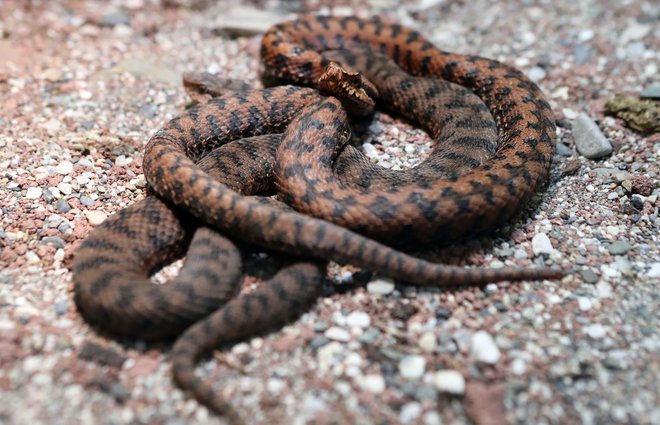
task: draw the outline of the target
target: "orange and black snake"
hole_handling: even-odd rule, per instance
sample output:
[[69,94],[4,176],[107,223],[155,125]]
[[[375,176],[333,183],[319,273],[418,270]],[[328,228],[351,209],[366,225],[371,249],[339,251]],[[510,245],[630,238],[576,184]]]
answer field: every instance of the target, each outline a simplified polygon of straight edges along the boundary
[[[262,90],[245,90],[216,97],[167,123],[147,144],[143,166],[149,184],[160,198],[151,197],[117,214],[98,227],[82,245],[74,263],[75,301],[86,320],[114,333],[151,339],[174,337],[196,321],[175,343],[173,354],[175,380],[208,406],[238,422],[238,415],[193,372],[196,357],[223,341],[239,339],[272,327],[307,310],[319,294],[321,275],[318,260],[349,263],[417,285],[435,286],[560,277],[563,272],[553,269],[468,269],[431,263],[397,251],[375,239],[403,245],[440,243],[487,230],[510,218],[547,178],[556,143],[553,115],[539,88],[513,67],[488,59],[442,52],[414,30],[377,20],[308,16],[274,26],[263,37],[261,53],[266,83],[280,85]],[[405,173],[384,170],[368,162],[358,150],[347,144],[350,134],[346,111],[368,115],[375,104],[391,110],[421,125],[434,139],[434,151],[419,167]],[[180,280],[164,286],[151,285],[147,276],[159,266],[184,252],[199,222],[219,230],[222,234],[288,254],[310,258],[283,270],[269,283],[218,308],[237,292],[241,274],[240,253],[230,240],[202,226],[196,233]],[[247,195],[274,189],[283,205]]]

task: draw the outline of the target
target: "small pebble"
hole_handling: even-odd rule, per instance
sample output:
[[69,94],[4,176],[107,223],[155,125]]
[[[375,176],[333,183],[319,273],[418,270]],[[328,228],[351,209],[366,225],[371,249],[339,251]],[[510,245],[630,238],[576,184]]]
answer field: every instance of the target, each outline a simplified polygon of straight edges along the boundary
[[409,355],[402,358],[399,363],[399,373],[403,378],[412,380],[421,378],[424,373],[426,365],[426,361],[424,357],[417,355]]
[[92,210],[90,211],[85,211],[85,214],[90,224],[94,225],[98,225],[100,224],[107,219],[107,214],[102,211],[96,210]]
[[586,114],[580,113],[575,120],[573,124],[573,134],[576,147],[580,154],[590,159],[597,159],[612,153],[612,146],[608,140],[604,135],[596,123]]
[[541,67],[535,66],[530,69],[527,74],[530,79],[535,82],[539,82],[545,78],[547,74],[545,70]]
[[351,313],[346,317],[346,325],[351,327],[366,328],[370,326],[371,322],[370,316],[367,313],[359,311],[355,311]]
[[457,395],[461,395],[465,393],[466,382],[462,374],[455,370],[439,370],[433,376],[433,385],[440,391],[446,393]]
[[345,330],[341,328],[337,327],[332,327],[324,332],[324,336],[329,339],[342,342],[348,342],[350,339],[350,334]]
[[607,332],[606,328],[599,324],[593,324],[586,327],[585,331],[588,336],[593,339],[601,339],[606,336]]
[[74,168],[73,164],[69,161],[62,161],[56,166],[55,171],[57,174],[64,175],[68,175],[72,173]]
[[26,192],[26,198],[29,199],[38,199],[42,196],[43,190],[39,187],[29,187]]
[[356,379],[357,384],[363,389],[374,394],[381,394],[385,390],[386,386],[385,380],[382,375],[378,374],[368,374],[370,375],[361,376]]
[[437,347],[437,339],[434,333],[430,332],[425,332],[420,338],[418,344],[421,349],[425,352],[429,353],[434,351]]
[[551,242],[548,236],[544,233],[538,233],[533,237],[532,242],[532,249],[535,255],[538,256],[542,254],[546,254],[548,255],[552,253],[553,247]]
[[585,269],[587,270],[582,270],[581,269],[580,274],[585,282],[588,283],[596,283],[599,279],[599,277],[593,270],[589,269]]
[[591,300],[585,297],[579,297],[577,298],[579,307],[581,311],[586,311],[591,309],[592,305]]
[[380,277],[371,281],[367,284],[367,288],[368,292],[372,294],[385,295],[389,294],[393,291],[395,287],[394,282],[392,279],[384,277]]
[[627,253],[632,247],[632,246],[628,241],[620,240],[609,245],[608,250],[612,255],[623,255]]
[[660,262],[656,262],[651,265],[646,275],[651,278],[659,278],[660,276]]
[[478,331],[471,337],[471,355],[477,360],[484,363],[495,364],[500,358],[501,354],[492,336],[488,333],[484,331]]
[[402,424],[411,424],[416,422],[422,412],[422,405],[418,402],[409,402],[401,407],[399,415],[399,419]]
[[519,358],[517,358],[512,361],[510,368],[511,366],[511,371],[516,375],[522,375],[526,372],[527,368],[527,365],[525,361]]

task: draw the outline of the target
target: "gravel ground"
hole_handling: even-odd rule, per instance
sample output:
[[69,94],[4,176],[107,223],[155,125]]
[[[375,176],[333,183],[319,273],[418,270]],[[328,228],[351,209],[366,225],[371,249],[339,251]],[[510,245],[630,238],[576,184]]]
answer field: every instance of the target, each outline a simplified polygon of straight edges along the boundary
[[[651,0],[468,1],[421,0],[400,6],[391,0],[371,0],[334,8],[335,14],[383,14],[418,29],[446,50],[478,54],[515,64],[541,85],[556,113],[560,145],[550,185],[517,219],[490,237],[455,248],[443,256],[453,263],[490,266],[544,264],[562,266],[569,274],[560,282],[545,281],[424,292],[378,277],[352,291],[336,277],[336,290],[296,323],[270,335],[228,347],[199,367],[252,423],[557,424],[660,424],[658,285],[660,274],[658,230],[660,136],[654,134],[644,137],[628,129],[624,121],[603,115],[605,101],[616,95],[658,97],[660,36],[658,5]],[[71,298],[71,275],[67,268],[81,239],[108,215],[144,197],[145,183],[141,170],[143,145],[152,133],[182,111],[187,101],[179,79],[183,72],[204,70],[258,83],[259,30],[297,10],[325,10],[321,0],[270,2],[230,9],[231,1],[220,1],[205,11],[196,10],[194,1],[167,1],[168,9],[155,0],[61,1],[3,1],[0,7],[0,195],[2,210],[0,249],[0,424],[214,424],[223,422],[172,385],[167,346],[109,339],[89,328],[77,314]],[[413,164],[429,145],[425,134],[381,114],[363,148],[377,163],[398,168]],[[339,278],[350,279],[352,268],[335,268]]]

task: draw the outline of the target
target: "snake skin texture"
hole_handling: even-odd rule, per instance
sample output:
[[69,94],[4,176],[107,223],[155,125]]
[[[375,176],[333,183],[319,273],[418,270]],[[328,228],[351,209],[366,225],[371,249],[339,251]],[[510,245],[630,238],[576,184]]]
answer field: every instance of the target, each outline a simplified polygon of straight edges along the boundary
[[[178,337],[172,352],[174,380],[204,404],[233,423],[242,423],[240,416],[208,383],[194,375],[196,359],[223,342],[234,341],[273,329],[307,311],[321,293],[322,267],[328,260],[352,264],[420,286],[480,284],[505,280],[550,279],[562,277],[561,270],[541,268],[468,269],[431,263],[396,250],[375,239],[406,245],[437,244],[488,230],[512,216],[547,178],[555,144],[553,115],[538,88],[515,69],[491,60],[442,52],[413,30],[382,21],[308,16],[272,27],[263,37],[264,80],[271,84],[288,84],[260,90],[237,89],[191,109],[168,123],[147,144],[142,168],[155,195],[118,213],[96,228],[82,244],[73,265],[75,302],[85,319],[110,333],[153,340]],[[348,144],[350,129],[346,112],[368,116],[376,104],[420,125],[435,141],[430,157],[413,170],[398,172],[375,167],[359,150]],[[241,252],[227,236],[291,255],[317,259],[294,262],[251,293],[236,297],[242,277]],[[177,279],[165,285],[153,285],[148,278],[154,271],[186,253],[186,261]],[[192,79],[186,85],[196,91],[216,95],[223,90],[214,79],[198,82]],[[270,198],[247,196],[275,191],[283,204]]]

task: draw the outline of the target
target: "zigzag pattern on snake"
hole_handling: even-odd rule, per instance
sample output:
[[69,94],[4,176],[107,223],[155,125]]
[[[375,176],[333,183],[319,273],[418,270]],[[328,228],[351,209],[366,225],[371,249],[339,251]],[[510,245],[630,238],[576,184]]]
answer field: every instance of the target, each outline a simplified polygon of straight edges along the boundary
[[[516,70],[491,60],[441,52],[416,32],[394,24],[348,18],[306,17],[276,26],[264,36],[262,52],[266,80],[315,86],[343,97],[341,81],[350,81],[350,91],[359,99],[371,95],[390,108],[417,121],[437,140],[435,153],[412,174],[400,175],[369,165],[357,150],[344,145],[350,131],[340,102],[311,89],[284,85],[260,91],[247,91],[216,98],[170,122],[150,140],[145,153],[144,173],[157,194],[186,211],[168,208],[154,197],[123,211],[97,228],[81,247],[74,266],[75,297],[79,309],[87,320],[115,333],[151,338],[176,336],[191,323],[211,313],[236,292],[240,274],[240,259],[231,241],[204,229],[198,230],[180,282],[156,288],[148,283],[149,272],[171,257],[181,255],[192,235],[191,215],[235,237],[276,250],[357,265],[420,285],[479,284],[494,281],[560,277],[561,271],[546,269],[466,269],[435,264],[411,257],[347,229],[385,240],[430,243],[461,237],[470,232],[487,230],[510,217],[547,177],[554,148],[554,126],[551,111],[537,87]],[[242,338],[304,311],[318,297],[319,270],[315,263],[304,263],[284,271],[253,294],[238,298],[188,330],[176,343],[173,353],[175,378],[201,401],[235,421],[240,420],[231,407],[194,375],[194,359],[221,341]],[[253,170],[234,175],[245,187],[211,177],[212,167],[201,168],[197,162],[215,148],[226,149],[226,158],[249,159],[250,143],[238,139],[272,133],[283,133],[269,148],[275,157],[266,175],[274,173],[281,198],[297,209],[326,220],[310,217],[248,196],[264,179],[251,177]],[[357,56],[345,52],[319,53],[319,51],[368,48],[384,53],[412,75],[443,78],[471,88],[489,108],[467,102],[471,94],[447,95],[437,82],[398,75],[376,56],[365,56],[372,63],[360,64]],[[330,55],[365,73],[367,80],[346,74],[334,87],[328,87],[327,72],[336,70]],[[231,161],[216,161],[222,174],[233,175]],[[485,132],[462,139],[446,129]],[[218,270],[208,265],[209,259],[223,258]],[[457,111],[467,108],[478,114],[475,119]],[[494,118],[498,134],[488,135]],[[126,264],[127,250],[134,261]]]

